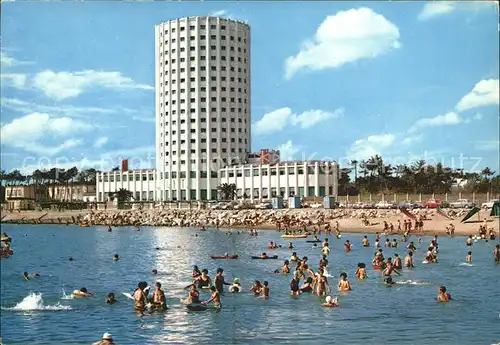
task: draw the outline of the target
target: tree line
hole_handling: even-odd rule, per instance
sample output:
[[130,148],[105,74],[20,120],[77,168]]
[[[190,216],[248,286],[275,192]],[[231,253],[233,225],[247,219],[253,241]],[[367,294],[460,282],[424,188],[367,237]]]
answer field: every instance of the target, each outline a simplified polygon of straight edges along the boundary
[[[372,194],[378,194],[382,193],[389,194],[442,194],[452,192],[455,187],[464,192],[486,193],[495,194],[500,193],[500,176],[488,167],[483,168],[480,172],[468,172],[461,169],[446,167],[443,163],[430,164],[423,160],[416,161],[411,164],[392,165],[385,162],[381,156],[375,155],[366,160],[352,160],[349,167],[340,169],[339,180],[339,195],[357,195],[361,193]],[[462,181],[461,185],[457,186],[458,181]],[[350,180],[352,175],[354,179]]]
[[[44,195],[43,191],[52,188],[52,195],[55,195],[54,190],[56,186],[66,186],[69,190],[69,186],[82,185],[96,185],[96,177],[99,170],[92,168],[79,170],[76,166],[68,169],[52,168],[51,169],[35,170],[30,174],[24,174],[19,170],[13,170],[7,173],[3,170],[0,171],[0,184],[6,187],[12,186],[29,185],[35,185],[36,194]],[[9,197],[11,197],[13,191],[11,188]]]

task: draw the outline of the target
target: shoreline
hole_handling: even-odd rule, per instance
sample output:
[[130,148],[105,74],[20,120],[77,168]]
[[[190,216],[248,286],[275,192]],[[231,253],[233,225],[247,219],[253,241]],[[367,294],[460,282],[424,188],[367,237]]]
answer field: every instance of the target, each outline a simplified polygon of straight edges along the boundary
[[[33,225],[110,226],[114,227],[129,226],[182,227],[199,227],[203,225],[209,228],[217,227],[221,229],[249,229],[272,230],[284,232],[283,223],[289,223],[288,230],[303,230],[311,232],[320,228],[324,232],[325,226],[330,226],[331,232],[335,233],[337,221],[340,233],[364,233],[368,234],[383,233],[383,221],[393,224],[395,229],[391,235],[401,235],[404,230],[397,232],[397,225],[398,221],[402,223],[409,218],[398,210],[365,210],[343,209],[307,209],[255,210],[251,209],[243,210],[189,210],[181,209],[126,210],[60,211],[36,211],[4,212],[0,214],[1,224]],[[418,209],[411,212],[422,219],[424,224],[423,231],[416,232],[411,231],[409,235],[446,235],[446,228],[450,223],[455,226],[455,236],[478,235],[479,225],[486,225],[488,230],[493,229],[497,235],[500,227],[500,218],[489,217],[490,210],[482,210],[465,223],[460,222],[469,210],[444,210],[448,215],[452,215],[454,219],[448,219],[438,214],[432,209]],[[363,218],[370,220],[371,225],[363,225]]]

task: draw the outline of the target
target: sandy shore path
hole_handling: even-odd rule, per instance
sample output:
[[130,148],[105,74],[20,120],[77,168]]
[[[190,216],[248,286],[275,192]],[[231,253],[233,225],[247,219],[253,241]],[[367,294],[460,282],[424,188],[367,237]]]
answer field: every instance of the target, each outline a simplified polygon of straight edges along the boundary
[[[276,230],[283,229],[287,223],[289,229],[312,231],[319,228],[323,229],[329,225],[333,233],[338,225],[340,232],[355,233],[370,233],[383,232],[384,222],[393,223],[396,232],[398,221],[402,223],[409,218],[398,210],[311,209],[307,209],[257,210],[252,209],[244,210],[174,210],[170,209],[132,210],[64,211],[41,211],[1,212],[0,217],[3,223],[26,224],[50,224],[120,226],[138,225],[147,226],[199,227],[203,225],[208,227],[231,228],[250,228]],[[497,234],[500,227],[499,218],[489,217],[489,210],[482,210],[465,223],[460,222],[469,210],[445,210],[450,219],[438,214],[433,210],[420,209],[412,211],[416,216],[423,219],[423,234],[446,234],[446,227],[452,224],[455,228],[455,235],[477,235],[480,225],[486,226],[488,230],[493,229]],[[371,225],[365,226],[363,219],[368,219]]]

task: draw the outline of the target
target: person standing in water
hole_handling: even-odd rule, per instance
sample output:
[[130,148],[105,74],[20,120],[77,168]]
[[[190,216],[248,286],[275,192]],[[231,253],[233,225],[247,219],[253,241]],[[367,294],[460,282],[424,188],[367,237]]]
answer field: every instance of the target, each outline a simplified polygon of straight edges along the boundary
[[415,266],[413,264],[413,252],[411,251],[409,251],[408,254],[405,259],[405,266],[408,268],[414,268]]
[[222,305],[221,304],[220,294],[218,290],[217,290],[215,286],[211,286],[210,288],[211,292],[211,298],[208,300],[200,303],[203,305],[210,304],[212,301],[217,309],[221,309]]
[[472,263],[472,253],[470,250],[467,254],[467,256],[465,258],[465,262],[468,263]]
[[138,314],[143,315],[146,308],[147,301],[147,297],[144,291],[147,286],[147,282],[139,282],[138,285],[133,294],[134,302],[134,309]]
[[159,311],[163,311],[167,310],[165,293],[164,292],[161,288],[161,284],[162,283],[158,282],[156,284],[156,288],[153,293],[153,303],[155,310]]
[[340,275],[341,280],[340,278],[338,285],[338,291],[343,292],[351,291],[352,289],[350,282],[347,279],[347,274],[344,272],[343,271]]
[[394,268],[400,270],[402,269],[402,263],[401,258],[399,258],[398,254],[394,254]]
[[216,275],[214,279],[214,285],[218,292],[221,294],[224,292],[224,285],[228,285],[229,286],[233,285],[233,283],[226,282],[223,275],[224,270],[222,268],[218,268],[216,272]]
[[440,302],[446,302],[450,300],[451,300],[451,294],[447,292],[447,290],[445,286],[441,286],[438,293],[437,300]]
[[500,245],[496,245],[496,247],[495,247],[493,252],[494,260],[496,263],[500,263]]

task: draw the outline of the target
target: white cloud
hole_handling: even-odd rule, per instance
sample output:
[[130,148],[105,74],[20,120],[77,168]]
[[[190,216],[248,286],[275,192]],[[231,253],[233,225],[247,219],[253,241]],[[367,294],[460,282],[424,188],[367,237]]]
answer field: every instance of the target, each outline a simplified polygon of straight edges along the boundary
[[108,137],[101,137],[99,138],[98,138],[95,142],[93,146],[96,148],[99,148],[105,145],[108,141]]
[[427,118],[423,118],[415,122],[415,124],[410,128],[409,132],[414,132],[422,128],[429,127],[445,126],[450,125],[455,125],[464,122],[460,115],[454,112],[450,112],[443,115],[438,115],[434,117]]
[[1,136],[1,144],[22,149],[27,152],[39,154],[53,155],[65,150],[82,144],[82,141],[74,138],[63,140],[61,144],[51,147],[41,144],[44,138],[52,138],[56,137],[61,139],[71,137],[84,131],[90,130],[92,126],[82,121],[75,120],[67,117],[52,117],[48,114],[44,113],[32,113],[25,116],[21,117],[1,126],[0,130]]
[[315,37],[305,42],[301,50],[297,55],[288,57],[285,62],[285,76],[288,80],[298,71],[302,69],[319,70],[330,68],[336,68],[357,60],[377,57],[400,47],[399,39],[400,35],[398,27],[379,14],[368,8],[360,8],[339,12],[326,18],[317,30]]
[[418,14],[417,18],[421,21],[425,21],[450,14],[459,10],[469,12],[476,12],[484,10],[492,9],[496,6],[498,6],[498,2],[494,1],[479,1],[445,1],[427,2],[422,9],[422,11]]
[[497,151],[497,153],[500,149],[500,141],[498,140],[485,140],[483,141],[477,141],[475,144],[475,146],[477,150],[486,151]]
[[86,91],[96,88],[123,89],[132,89],[155,90],[152,86],[136,83],[130,78],[122,76],[120,72],[110,72],[89,70],[77,72],[55,72],[50,70],[46,70],[36,74],[32,81],[33,87],[42,91],[49,98],[57,100],[62,100],[75,97]]
[[253,124],[252,125],[252,130],[257,134],[268,134],[279,131],[283,130],[287,124],[291,115],[292,115],[292,110],[288,107],[284,107],[265,114],[262,118]]
[[25,74],[17,73],[1,73],[0,77],[1,79],[1,86],[4,87],[14,87],[20,89],[24,88],[27,80],[27,76]]
[[132,111],[131,109],[113,108],[105,109],[107,108],[87,107],[78,107],[67,105],[54,106],[38,104],[14,98],[1,98],[1,106],[17,112],[24,113],[24,114],[37,112],[54,114],[55,115],[61,115],[71,117],[85,117],[90,114],[106,114],[130,112]]
[[8,55],[5,51],[0,51],[0,63],[2,67],[2,68],[6,68],[15,66],[20,65],[32,64],[32,62],[26,61],[22,61],[18,60],[13,57]]
[[350,159],[355,159],[359,160],[366,159],[377,154],[382,154],[383,150],[391,147],[394,143],[396,139],[395,135],[391,134],[378,134],[376,135],[372,135],[365,138],[359,139],[352,143],[347,152],[347,157]]
[[298,115],[292,115],[291,120],[291,125],[300,125],[301,128],[306,129],[312,127],[318,123],[330,119],[342,117],[344,114],[344,109],[341,108],[334,111],[333,113],[320,110],[312,110],[306,111]]
[[259,120],[251,125],[255,134],[260,135],[269,134],[283,130],[287,125],[299,126],[303,129],[310,128],[321,122],[331,119],[342,117],[344,114],[344,109],[340,108],[332,112],[314,109],[303,112],[299,114],[294,114],[291,108],[285,107],[267,113]]
[[429,2],[425,4],[421,12],[419,13],[418,18],[419,20],[424,21],[453,12],[457,9],[457,3],[452,1],[445,2],[444,0],[439,2]]
[[500,84],[498,79],[488,79],[479,81],[470,92],[461,99],[456,106],[457,111],[464,111],[470,109],[487,106],[499,104]]
[[409,145],[417,143],[422,141],[423,137],[423,134],[420,134],[412,136],[407,136],[400,142],[404,145]]
[[296,154],[300,151],[300,147],[293,145],[293,142],[289,139],[286,143],[282,144],[277,148],[280,152],[280,160],[283,161],[290,161],[295,159]]

